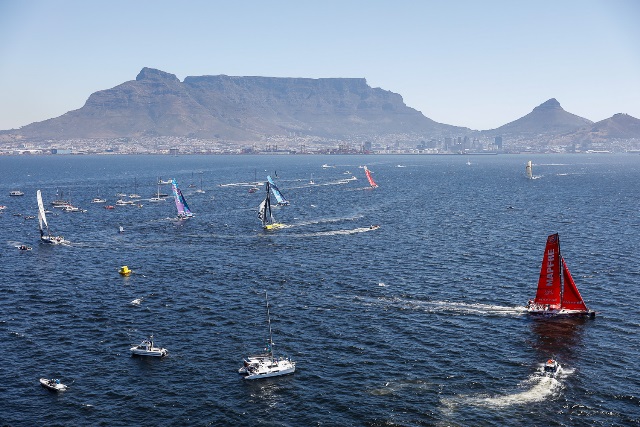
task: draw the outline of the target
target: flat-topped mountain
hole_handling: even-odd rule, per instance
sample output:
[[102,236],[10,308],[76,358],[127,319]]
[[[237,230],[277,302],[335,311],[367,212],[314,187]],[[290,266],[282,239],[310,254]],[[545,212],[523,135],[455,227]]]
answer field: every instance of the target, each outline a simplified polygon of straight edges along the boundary
[[256,141],[273,136],[294,134],[338,138],[392,134],[445,134],[463,131],[464,129],[436,122],[424,116],[418,111],[405,105],[400,94],[368,86],[365,79],[353,78],[328,78],[324,79],[294,78],[210,76],[186,77],[182,83],[175,75],[151,68],[143,68],[134,81],[128,81],[113,88],[93,93],[82,108],[67,113],[59,117],[27,125],[16,132],[27,138],[50,138],[54,139],[134,137],[139,136],[179,136],[240,141]]

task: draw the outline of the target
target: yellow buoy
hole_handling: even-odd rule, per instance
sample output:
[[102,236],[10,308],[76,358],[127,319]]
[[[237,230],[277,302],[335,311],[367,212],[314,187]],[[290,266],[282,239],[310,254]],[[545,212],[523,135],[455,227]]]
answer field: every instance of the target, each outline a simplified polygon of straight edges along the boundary
[[122,266],[119,271],[119,275],[120,274],[124,276],[128,276],[131,274],[131,270],[127,267],[129,266]]

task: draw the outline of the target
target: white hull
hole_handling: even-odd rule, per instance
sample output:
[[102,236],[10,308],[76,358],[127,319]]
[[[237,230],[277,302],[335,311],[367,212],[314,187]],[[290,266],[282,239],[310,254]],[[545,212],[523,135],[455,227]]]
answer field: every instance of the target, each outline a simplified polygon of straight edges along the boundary
[[250,366],[247,371],[247,375],[243,379],[250,380],[279,376],[290,374],[295,372],[295,363],[285,359],[272,364],[271,362],[261,363],[256,366]]
[[53,380],[48,379],[44,378],[40,378],[39,380],[42,386],[50,390],[57,391],[65,391],[67,388],[67,386],[58,382],[56,382]]
[[150,350],[142,349],[135,347],[130,348],[132,355],[140,356],[155,357],[161,357],[165,356],[169,353],[166,349],[162,348],[154,348]]
[[66,243],[65,239],[63,237],[57,236],[41,236],[41,241],[44,243],[57,245]]

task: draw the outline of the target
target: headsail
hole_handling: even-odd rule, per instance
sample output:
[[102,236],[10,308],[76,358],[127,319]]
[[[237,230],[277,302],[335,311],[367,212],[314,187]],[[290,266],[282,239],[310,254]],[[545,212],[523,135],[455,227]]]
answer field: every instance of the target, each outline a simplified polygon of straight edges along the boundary
[[45,213],[43,202],[41,194],[41,190],[37,190],[37,200],[39,211],[38,210],[38,215],[40,231],[43,231],[45,227],[46,228],[48,232],[48,226]]
[[528,161],[526,167],[526,176],[528,179],[532,179],[533,178],[532,171],[532,162],[530,161]]
[[285,205],[289,205],[289,201],[285,199],[284,195],[282,193],[276,185],[272,179],[271,176],[267,176],[267,179],[270,185],[271,190],[273,193],[277,201],[278,205],[284,206]]
[[373,179],[371,173],[367,167],[368,166],[364,166],[364,170],[367,178],[372,188],[377,188],[378,186]]
[[541,305],[559,306],[561,301],[560,252],[558,233],[548,236],[541,268],[536,296],[534,302]]
[[177,208],[179,218],[187,218],[193,216],[193,215],[181,191],[178,187],[175,179],[172,179],[172,188],[176,206]]
[[563,290],[561,308],[572,310],[588,310],[577,288],[569,270],[563,258],[561,258],[563,267],[564,288]]

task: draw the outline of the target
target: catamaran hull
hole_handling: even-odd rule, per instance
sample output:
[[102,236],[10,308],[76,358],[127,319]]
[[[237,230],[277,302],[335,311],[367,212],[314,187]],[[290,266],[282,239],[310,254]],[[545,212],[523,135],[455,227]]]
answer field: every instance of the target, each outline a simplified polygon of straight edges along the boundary
[[267,372],[261,372],[244,376],[244,379],[249,380],[272,377],[281,376],[294,373],[295,371],[295,366],[290,368]]

